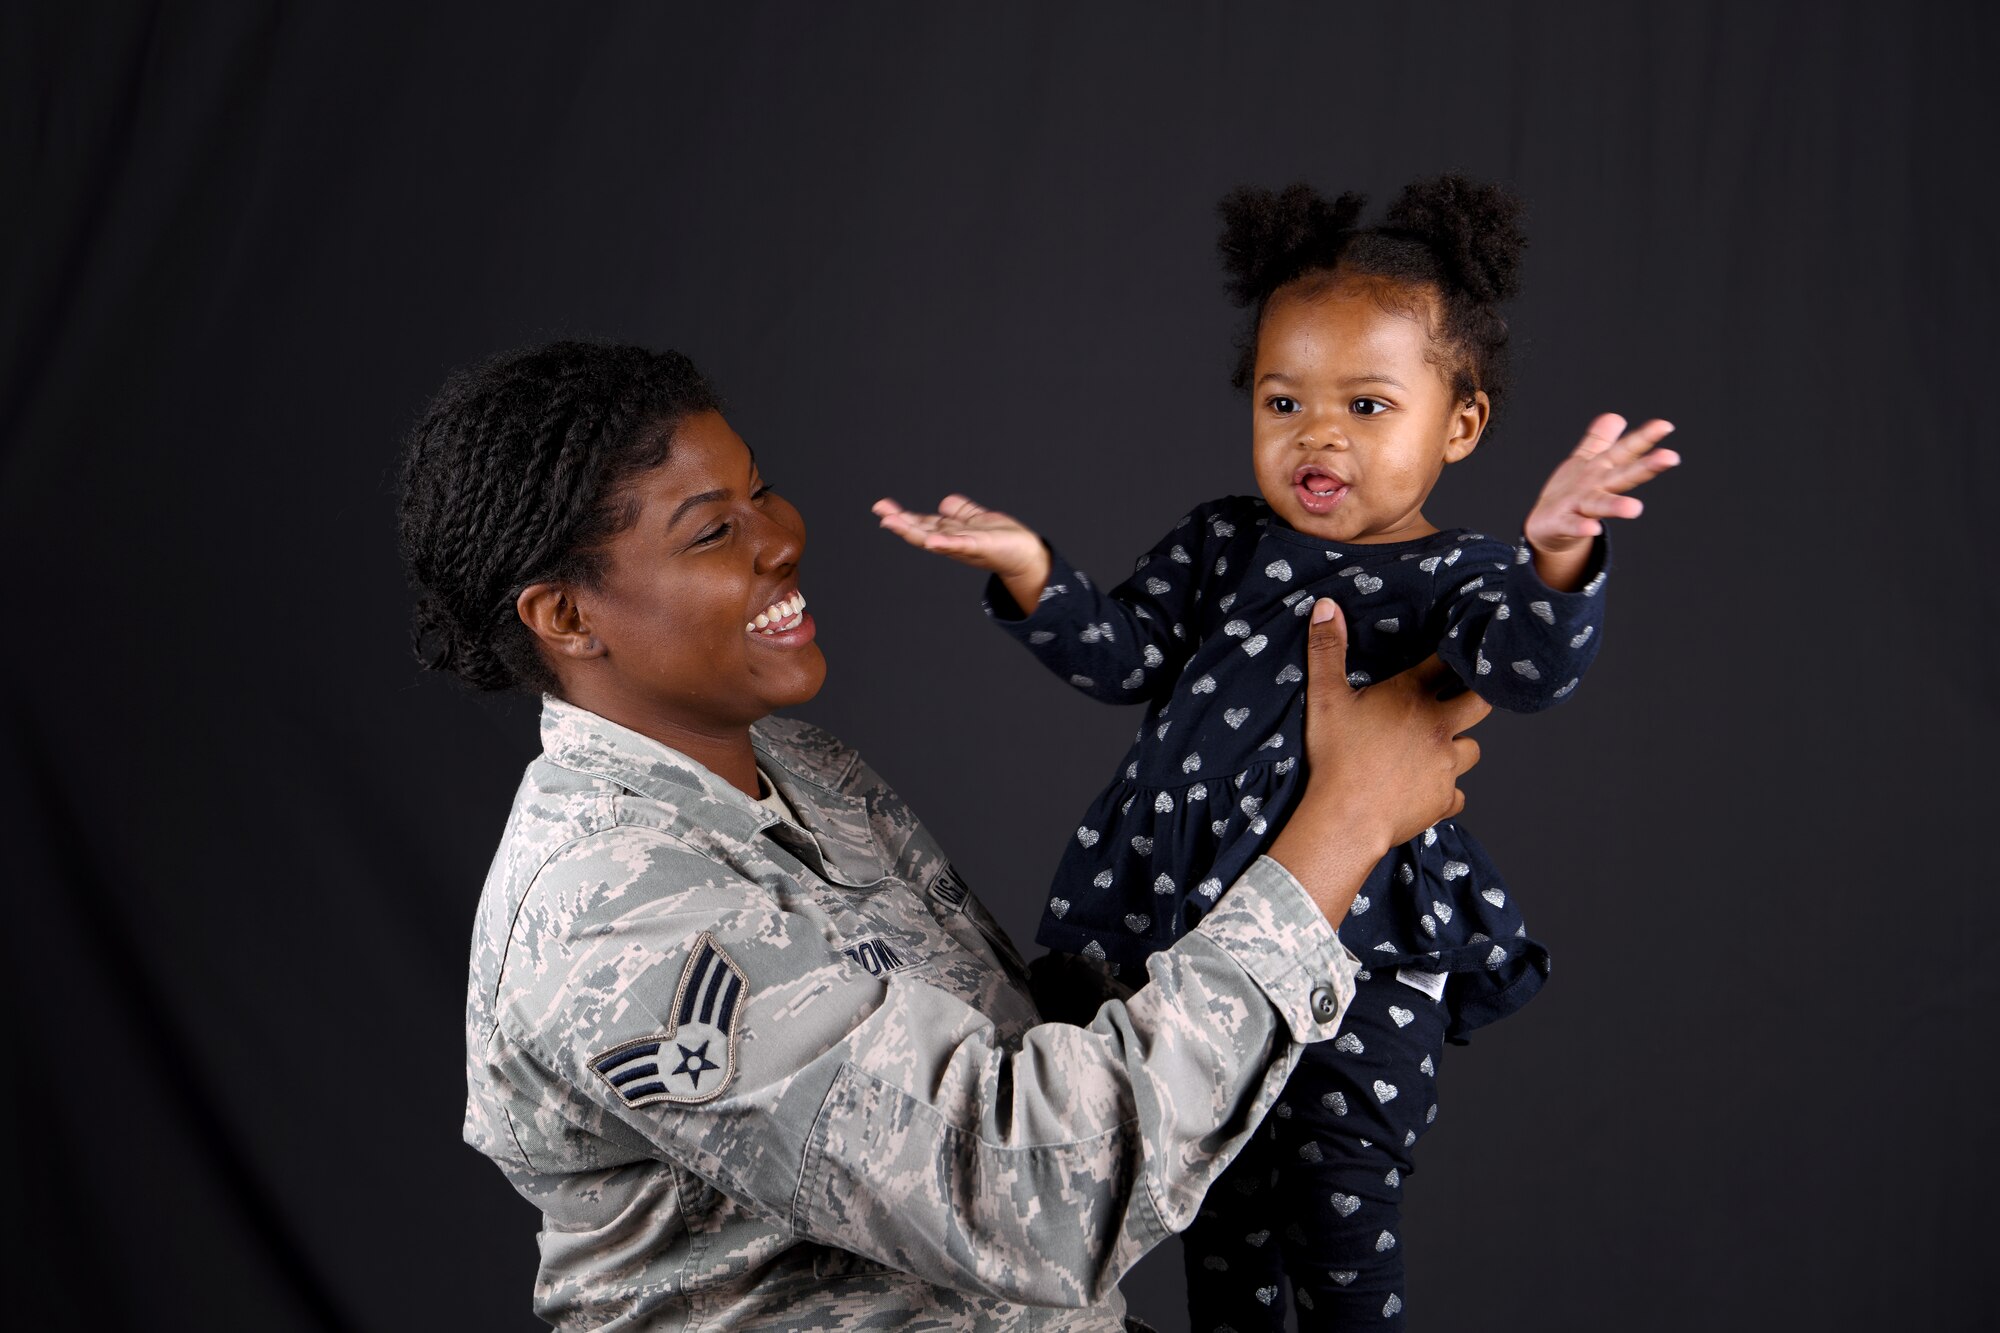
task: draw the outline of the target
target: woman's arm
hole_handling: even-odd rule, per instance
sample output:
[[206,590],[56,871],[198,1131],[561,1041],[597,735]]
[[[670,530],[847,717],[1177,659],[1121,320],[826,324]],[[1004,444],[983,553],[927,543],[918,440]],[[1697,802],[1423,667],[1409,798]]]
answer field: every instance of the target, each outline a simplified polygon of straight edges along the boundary
[[[1357,967],[1312,901],[1277,863],[1260,859],[1198,929],[1149,963],[1148,982],[1129,1002],[1105,1004],[1087,1027],[1045,1023],[1008,1042],[989,1015],[918,968],[876,977],[840,953],[818,893],[776,892],[653,830],[620,826],[573,844],[541,872],[524,907],[495,1006],[499,1032],[487,1055],[519,1100],[508,1112],[532,1162],[536,1138],[567,1121],[635,1155],[669,1159],[794,1232],[958,1290],[1036,1305],[1081,1306],[1103,1300],[1137,1258],[1190,1220],[1201,1196],[1277,1096],[1303,1042],[1333,1036]],[[545,935],[568,903],[583,908],[554,939]]]

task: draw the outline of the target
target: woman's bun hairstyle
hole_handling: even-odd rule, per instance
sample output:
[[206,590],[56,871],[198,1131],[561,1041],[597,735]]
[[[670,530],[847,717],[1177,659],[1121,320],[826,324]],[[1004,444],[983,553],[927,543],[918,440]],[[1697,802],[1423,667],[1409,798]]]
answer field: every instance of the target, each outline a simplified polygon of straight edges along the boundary
[[[1376,227],[1358,226],[1366,197],[1348,192],[1331,201],[1301,182],[1278,192],[1244,187],[1227,194],[1217,207],[1223,225],[1218,245],[1230,298],[1251,311],[1233,382],[1247,390],[1254,367],[1257,333],[1271,298],[1283,288],[1305,281],[1319,287],[1341,277],[1377,279],[1412,291],[1413,300],[1395,308],[1434,315],[1433,333],[1455,393],[1462,401],[1484,391],[1495,405],[1506,389],[1508,328],[1498,306],[1519,292],[1524,239],[1521,200],[1499,186],[1449,174],[1407,185]],[[1435,304],[1426,311],[1424,294]]]
[[665,460],[673,432],[687,416],[721,407],[718,397],[686,356],[632,346],[566,341],[500,355],[449,377],[406,440],[401,470],[399,545],[415,598],[411,643],[424,667],[447,671],[479,690],[553,691],[557,684],[514,603],[531,582],[564,581],[590,585],[602,574],[601,547],[637,517],[625,491],[627,481]]

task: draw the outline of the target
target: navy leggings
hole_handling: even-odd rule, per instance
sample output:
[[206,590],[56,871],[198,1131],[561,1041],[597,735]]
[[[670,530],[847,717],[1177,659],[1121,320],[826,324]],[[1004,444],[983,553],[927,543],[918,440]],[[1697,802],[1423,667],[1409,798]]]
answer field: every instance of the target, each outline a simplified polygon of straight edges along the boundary
[[1387,967],[1357,982],[1355,997],[1335,1039],[1309,1045],[1269,1117],[1210,1191],[1183,1241],[1192,1333],[1282,1331],[1288,1281],[1301,1331],[1373,1329],[1401,1332],[1406,1295],[1400,1219],[1401,1181],[1411,1173],[1412,1149],[1437,1115],[1436,1077],[1448,1015],[1445,1004],[1396,979],[1396,969]]

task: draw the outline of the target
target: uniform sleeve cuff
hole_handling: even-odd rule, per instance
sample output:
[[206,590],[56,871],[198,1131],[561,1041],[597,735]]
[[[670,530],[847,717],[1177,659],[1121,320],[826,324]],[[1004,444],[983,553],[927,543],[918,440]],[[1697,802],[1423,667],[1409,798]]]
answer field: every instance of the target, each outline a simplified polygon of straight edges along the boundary
[[1353,995],[1359,961],[1340,941],[1335,930],[1293,875],[1269,856],[1257,858],[1195,928],[1232,957],[1254,979],[1285,1020],[1295,1041],[1306,1043],[1333,1037]]
[[990,575],[982,592],[981,605],[988,616],[1008,631],[1036,629],[1045,622],[1062,619],[1060,613],[1047,609],[1050,602],[1080,587],[1089,587],[1088,579],[1067,562],[1058,552],[1044,540],[1044,547],[1050,557],[1050,567],[1041,600],[1035,608],[1022,609],[997,575]]

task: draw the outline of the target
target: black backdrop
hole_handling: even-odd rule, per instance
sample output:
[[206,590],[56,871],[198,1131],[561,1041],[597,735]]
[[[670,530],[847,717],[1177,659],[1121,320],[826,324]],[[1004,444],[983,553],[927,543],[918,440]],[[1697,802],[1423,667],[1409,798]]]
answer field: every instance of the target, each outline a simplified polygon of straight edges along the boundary
[[[412,667],[391,514],[396,440],[449,367],[556,334],[609,336],[686,349],[731,395],[730,416],[813,523],[804,580],[833,670],[811,709],[915,799],[971,880],[1024,939],[1063,831],[1117,754],[1133,716],[1069,695],[980,623],[972,577],[878,535],[866,504],[962,489],[1035,521],[1086,567],[1114,572],[1195,499],[1250,488],[1242,404],[1226,386],[1233,323],[1211,257],[1214,199],[1239,181],[1371,190],[1451,167],[1512,182],[1534,206],[1518,394],[1498,436],[1445,480],[1432,517],[1506,530],[1593,411],[1672,415],[1687,461],[1622,533],[1609,644],[1585,692],[1551,716],[1492,719],[1469,813],[1558,958],[1553,984],[1529,1010],[1448,1057],[1443,1114],[1409,1190],[1412,1312],[1424,1329],[1972,1328],[1989,1282],[1996,1175],[1985,1017],[2000,1000],[1985,764],[1994,736],[1996,576],[1980,561],[1997,494],[1991,411],[1994,26],[1970,4],[1542,5],[1479,3],[1190,9],[907,5],[708,7],[7,6],[4,23],[6,277],[0,567],[8,576],[5,1002],[17,1267],[9,1310],[61,1327],[527,1328],[535,1216],[459,1138],[463,975],[472,905],[532,735],[532,706],[478,700]],[[1140,1312],[1181,1328],[1172,1246],[1127,1282]]]

